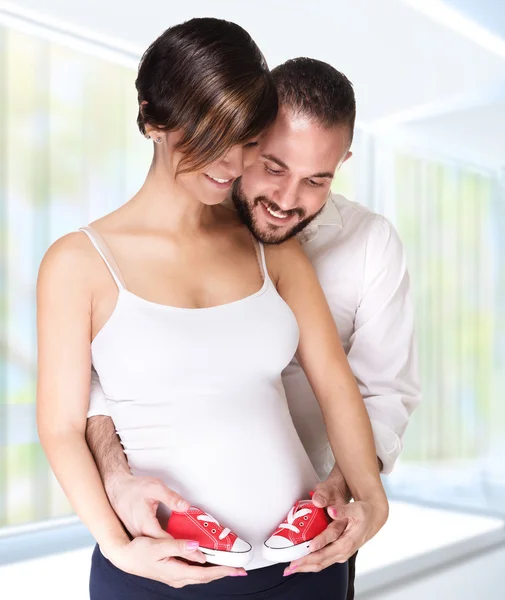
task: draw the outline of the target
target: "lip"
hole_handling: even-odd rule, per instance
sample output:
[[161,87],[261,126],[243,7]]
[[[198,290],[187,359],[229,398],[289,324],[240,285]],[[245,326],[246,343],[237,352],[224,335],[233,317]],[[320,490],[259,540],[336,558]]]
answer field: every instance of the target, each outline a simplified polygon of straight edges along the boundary
[[226,190],[231,188],[235,179],[236,178],[233,178],[228,181],[224,183],[220,183],[216,181],[209,176],[205,173],[204,174],[205,178],[212,184],[219,189]]
[[265,205],[262,201],[259,201],[260,209],[263,213],[265,217],[269,222],[274,224],[283,226],[290,223],[294,219],[296,215],[292,215],[286,218],[280,218],[276,217],[270,213],[267,209]]

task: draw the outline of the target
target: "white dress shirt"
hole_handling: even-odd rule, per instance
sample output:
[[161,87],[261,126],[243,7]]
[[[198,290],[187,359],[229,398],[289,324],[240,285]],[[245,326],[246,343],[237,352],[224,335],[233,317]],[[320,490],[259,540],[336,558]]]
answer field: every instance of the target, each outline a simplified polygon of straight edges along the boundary
[[[377,455],[383,463],[383,473],[390,473],[402,449],[402,440],[410,415],[421,400],[417,366],[417,356],[414,337],[414,317],[409,290],[409,281],[403,247],[396,231],[387,219],[339,195],[331,195],[323,212],[299,237],[315,269],[327,299],[351,367],[363,396],[371,421],[374,434]],[[299,435],[320,477],[324,478],[334,464],[321,411],[306,376],[294,359],[282,375],[292,416]]]
[[[356,203],[351,202],[340,195],[331,195],[323,212],[299,237],[317,273],[337,326],[348,359],[361,391],[372,423],[377,453],[383,464],[383,473],[390,473],[402,449],[402,439],[411,413],[420,401],[420,394],[414,337],[414,317],[409,292],[409,281],[402,244],[393,226],[383,217]],[[292,418],[301,440],[319,476],[324,479],[334,463],[321,411],[306,376],[294,359],[282,374]],[[92,372],[89,417],[108,414],[104,394],[95,372]]]

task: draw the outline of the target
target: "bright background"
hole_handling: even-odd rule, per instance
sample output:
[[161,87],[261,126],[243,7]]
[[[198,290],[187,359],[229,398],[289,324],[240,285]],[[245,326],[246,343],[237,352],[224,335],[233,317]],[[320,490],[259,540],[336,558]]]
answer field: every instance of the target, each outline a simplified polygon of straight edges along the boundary
[[14,536],[72,515],[72,511],[49,468],[37,439],[34,404],[36,372],[35,281],[42,254],[56,238],[116,208],[137,190],[148,167],[151,148],[136,129],[135,68],[142,50],[167,26],[195,16],[214,16],[236,21],[249,30],[273,66],[292,56],[307,55],[326,60],[347,74],[355,86],[358,103],[358,125],[353,158],[335,179],[334,189],[386,215],[396,225],[406,248],[417,314],[417,328],[424,401],[414,416],[405,438],[405,450],[394,473],[384,479],[391,498],[416,506],[445,508],[447,515],[474,515],[503,518],[505,514],[505,405],[500,395],[505,386],[505,271],[502,267],[505,248],[505,3],[493,0],[339,0],[231,2],[191,0],[177,5],[159,0],[123,4],[117,1],[45,0],[42,11],[39,0],[22,0],[0,6],[0,534]]

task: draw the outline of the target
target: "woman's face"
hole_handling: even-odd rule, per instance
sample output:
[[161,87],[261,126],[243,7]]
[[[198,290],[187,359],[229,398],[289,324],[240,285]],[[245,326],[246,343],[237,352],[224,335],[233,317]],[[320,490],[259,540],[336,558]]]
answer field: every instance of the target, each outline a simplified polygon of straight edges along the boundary
[[[243,170],[255,162],[258,154],[258,142],[254,139],[242,144],[235,145],[217,160],[197,171],[178,174],[175,181],[177,187],[191,198],[207,205],[216,205],[222,203],[228,196],[235,180],[242,175]],[[183,158],[183,154],[174,149],[171,154],[171,164],[174,174],[180,162]],[[177,142],[177,137],[170,139],[172,149]]]

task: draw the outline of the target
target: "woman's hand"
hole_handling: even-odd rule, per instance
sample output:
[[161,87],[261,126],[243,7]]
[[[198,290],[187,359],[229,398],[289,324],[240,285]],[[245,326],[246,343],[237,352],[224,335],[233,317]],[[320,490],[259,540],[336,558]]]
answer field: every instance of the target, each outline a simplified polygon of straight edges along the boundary
[[118,568],[128,573],[162,582],[174,588],[181,588],[187,585],[210,582],[228,576],[248,575],[245,570],[218,566],[206,567],[190,565],[174,557],[179,557],[186,560],[203,564],[206,560],[204,555],[198,549],[198,542],[187,540],[177,540],[170,537],[163,539],[155,539],[144,537],[139,537],[130,542],[114,544],[110,547],[101,548],[103,554]]
[[336,563],[345,563],[362,546],[373,537],[386,523],[388,515],[388,500],[382,499],[375,501],[358,501],[328,508],[328,513],[333,520],[323,532],[310,543],[311,554],[301,559],[292,562],[285,571],[285,575],[290,575],[297,572],[318,572]]

